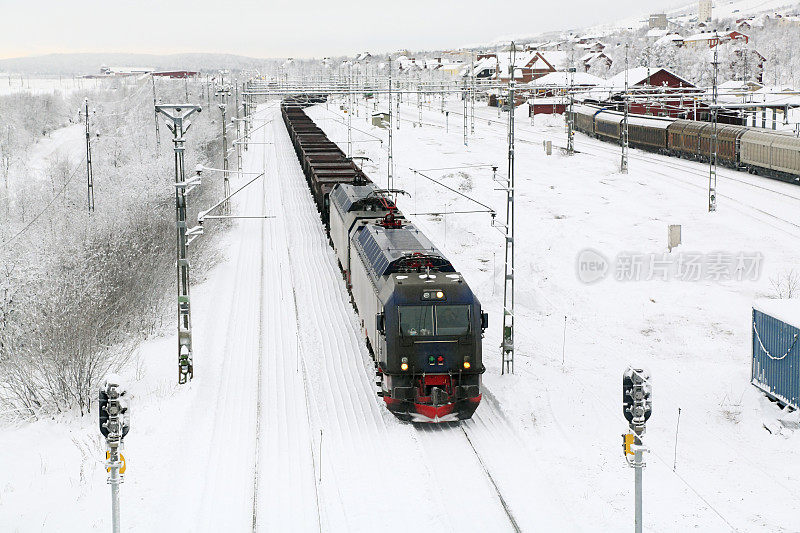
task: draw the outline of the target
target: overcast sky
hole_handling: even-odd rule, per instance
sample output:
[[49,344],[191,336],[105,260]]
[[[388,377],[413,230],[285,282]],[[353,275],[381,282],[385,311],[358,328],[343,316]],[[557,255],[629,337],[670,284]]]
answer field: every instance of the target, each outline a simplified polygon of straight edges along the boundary
[[0,57],[15,57],[60,52],[139,52],[143,53],[222,52],[259,57],[316,57],[350,54],[360,51],[389,51],[401,48],[416,49],[451,48],[492,41],[500,37],[530,35],[546,31],[584,27],[687,4],[688,0],[616,0],[602,3],[592,0],[529,1],[487,0],[463,0],[456,2],[405,0],[400,2],[307,0],[192,0],[0,0]]

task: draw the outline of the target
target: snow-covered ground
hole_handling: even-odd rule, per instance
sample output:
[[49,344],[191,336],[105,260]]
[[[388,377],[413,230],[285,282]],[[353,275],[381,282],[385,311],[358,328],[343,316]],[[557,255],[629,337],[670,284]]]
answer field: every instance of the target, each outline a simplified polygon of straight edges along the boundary
[[[782,12],[796,12],[797,3],[790,0],[714,0],[712,4],[712,19],[739,18],[746,18],[763,13]],[[586,33],[596,35],[628,28],[636,28],[648,23],[648,13],[641,12],[638,15],[617,20],[613,23],[600,25],[585,29]],[[671,21],[686,24],[697,20],[699,3],[695,1],[679,7],[663,10]],[[651,9],[650,13],[656,12]]]
[[[750,308],[753,298],[772,294],[770,279],[798,265],[800,190],[790,185],[721,169],[719,212],[710,216],[706,211],[708,166],[634,151],[629,175],[618,174],[619,148],[577,135],[577,156],[545,155],[540,143],[544,139],[566,144],[562,118],[538,117],[533,128],[522,107],[517,127],[518,231],[517,281],[518,331],[517,375],[498,377],[500,355],[490,356],[499,343],[499,328],[492,329],[485,344],[490,372],[484,381],[528,441],[550,460],[547,471],[567,477],[570,497],[597,496],[603,503],[584,507],[590,516],[608,516],[607,527],[624,524],[630,510],[630,476],[619,454],[619,435],[625,428],[620,405],[620,375],[628,363],[649,367],[655,383],[655,413],[649,425],[647,443],[653,450],[647,469],[648,524],[658,531],[684,530],[694,526],[712,530],[800,530],[796,500],[787,495],[800,483],[800,470],[796,466],[798,436],[785,429],[779,437],[766,432],[761,423],[780,415],[750,384]],[[440,112],[423,110],[423,128],[413,127],[420,114],[415,104],[400,106],[401,128],[393,133],[396,185],[412,193],[399,204],[406,213],[469,210],[477,206],[417,176],[409,170],[492,163],[504,169],[507,152],[502,121],[496,124],[496,110],[477,108],[476,135],[464,148],[460,101],[450,104],[449,135],[443,127],[447,119]],[[466,275],[499,325],[502,296],[502,238],[490,225],[487,214],[413,217]],[[672,271],[664,282],[649,267],[649,258],[666,259],[672,268],[697,252],[713,269],[718,251],[741,259],[761,257],[757,279],[680,281]],[[504,194],[496,191],[489,170],[468,168],[426,173],[503,212]],[[578,279],[575,262],[584,249],[594,249],[608,260],[611,269],[605,280],[587,286]],[[310,112],[335,139],[347,139],[343,119],[319,107]],[[376,142],[355,143],[376,165],[367,169],[372,177],[385,176],[385,158]],[[683,224],[683,244],[666,256],[667,224]],[[632,273],[623,267],[625,259],[642,260],[641,281],[617,281],[614,277]],[[385,132],[365,125],[363,106],[354,126],[386,139]],[[678,407],[681,411],[676,470],[672,470]]]
[[[629,175],[618,174],[618,150],[578,134],[575,156],[543,153],[542,139],[565,144],[561,120],[538,116],[534,127],[525,116],[517,122],[517,373],[501,377],[499,348],[502,298],[502,238],[486,213],[454,214],[477,206],[409,170],[493,164],[506,168],[505,129],[493,109],[476,108],[476,133],[464,147],[459,102],[451,103],[448,133],[443,113],[423,109],[421,128],[417,106],[402,104],[400,130],[394,130],[395,185],[412,194],[399,205],[456,264],[491,315],[485,343],[485,397],[474,419],[456,426],[420,427],[396,421],[375,394],[372,366],[333,256],[275,104],[262,105],[255,119],[254,143],[245,154],[244,171],[266,173],[235,198],[238,214],[271,215],[276,218],[240,220],[221,247],[227,259],[192,291],[196,378],[187,386],[175,386],[175,338],[171,333],[144,343],[128,376],[134,396],[131,432],[124,443],[128,469],[122,491],[124,531],[396,531],[412,529],[466,531],[615,531],[633,528],[633,474],[622,458],[620,436],[627,428],[621,413],[620,378],[627,364],[646,366],[654,378],[654,411],[646,434],[645,507],[646,531],[800,531],[798,435],[787,428],[774,435],[763,428],[782,414],[750,385],[750,306],[754,298],[771,294],[770,278],[798,264],[800,231],[798,187],[725,170],[720,172],[718,213],[706,213],[707,166],[632,151]],[[8,531],[101,531],[111,525],[101,443],[95,415],[83,418],[65,416],[0,430],[0,524]],[[743,271],[741,279],[664,280],[650,269],[649,253],[673,266],[692,251],[712,265],[719,251],[746,258],[761,257],[757,277]],[[505,200],[487,167],[422,172],[493,207],[502,219]],[[370,157],[364,169],[380,185],[386,179],[386,131],[366,124],[363,102],[353,132],[355,154]],[[337,105],[309,108],[309,115],[346,149],[347,130]],[[586,285],[578,277],[578,256],[588,248],[609,264],[606,278]],[[683,244],[667,255],[667,224],[683,225]],[[630,274],[624,259],[643,260],[639,280],[616,280]],[[247,174],[231,185],[235,188],[253,176]]]
[[65,96],[76,91],[96,89],[103,86],[105,80],[99,79],[88,79],[62,76],[50,77],[34,77],[17,74],[0,73],[0,95],[19,93],[44,94],[57,94]]

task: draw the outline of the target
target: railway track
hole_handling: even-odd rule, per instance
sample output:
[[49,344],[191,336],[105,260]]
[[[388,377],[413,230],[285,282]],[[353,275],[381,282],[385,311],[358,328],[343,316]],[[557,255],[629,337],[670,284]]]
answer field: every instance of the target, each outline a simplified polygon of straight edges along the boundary
[[[662,158],[637,151],[632,151],[629,156],[631,160],[637,160],[653,166],[647,171],[681,183],[695,189],[707,190],[707,185],[702,185],[690,180],[685,180],[672,173],[667,173],[652,167],[667,167],[707,179],[708,173],[697,168],[697,162],[677,160],[667,160],[667,155]],[[724,198],[740,206],[739,211],[794,237],[800,238],[800,220],[793,221],[769,211],[750,202],[742,200],[729,194],[720,193],[718,188],[717,198]],[[751,179],[732,176],[736,171],[720,168],[718,172],[718,180],[724,180],[800,202],[800,196],[768,185],[773,179],[755,177]],[[517,142],[533,145],[538,145],[541,140],[551,140],[553,136],[527,129],[518,125],[515,130]],[[618,149],[602,141],[587,137],[590,149],[582,148],[580,152],[598,156],[617,155]],[[507,122],[476,114],[476,122],[486,121],[487,125],[506,128]],[[424,122],[425,125],[445,129],[439,124]],[[452,114],[464,117],[461,111],[448,110]],[[400,121],[417,122],[417,120],[407,119],[401,114]],[[520,134],[536,136],[539,140],[522,137]],[[791,187],[791,184],[780,183],[786,187]],[[435,113],[437,110],[429,109]]]
[[522,532],[501,491],[474,445],[466,429],[462,426],[460,428],[474,453],[493,488],[497,496],[513,530],[517,533]]

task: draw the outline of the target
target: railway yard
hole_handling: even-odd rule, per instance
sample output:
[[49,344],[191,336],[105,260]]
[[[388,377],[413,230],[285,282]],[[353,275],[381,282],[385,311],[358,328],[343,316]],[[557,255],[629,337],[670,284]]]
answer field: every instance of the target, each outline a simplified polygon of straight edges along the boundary
[[[419,102],[409,97],[396,107],[392,125],[393,161],[388,161],[389,130],[371,122],[380,105],[372,98],[332,96],[303,108],[315,131],[352,156],[346,166],[383,189],[392,164],[396,206],[467,282],[490,319],[483,338],[481,401],[473,417],[459,422],[412,424],[394,417],[386,407],[392,388],[376,386],[376,367],[364,337],[365,319],[353,308],[340,253],[325,231],[327,200],[312,189],[281,111],[281,97],[262,98],[250,111],[250,131],[239,177],[232,173],[231,188],[247,187],[232,199],[232,214],[248,218],[233,222],[217,247],[224,259],[193,290],[195,378],[184,388],[174,386],[174,333],[148,340],[139,348],[137,370],[129,376],[137,426],[124,441],[130,469],[123,486],[125,531],[404,531],[423,523],[426,531],[614,531],[628,528],[632,511],[632,472],[622,455],[619,435],[627,429],[620,407],[619,375],[629,365],[644,365],[653,375],[654,407],[647,428],[647,463],[644,486],[647,531],[798,531],[800,502],[791,496],[800,481],[797,422],[750,385],[751,307],[755,299],[772,295],[772,281],[800,265],[800,186],[719,166],[716,213],[707,213],[708,164],[631,148],[628,174],[619,173],[620,147],[577,131],[574,155],[567,155],[564,117],[516,115],[516,358],[514,374],[501,374],[504,236],[495,223],[503,217],[507,195],[495,179],[506,171],[508,114],[483,105],[475,107],[474,132],[467,135],[461,100]],[[86,419],[40,420],[1,438],[0,470],[9,474],[0,486],[0,523],[22,532],[32,523],[67,530],[105,530],[110,521],[95,509],[106,494],[105,472],[86,451],[96,444],[84,436]],[[579,265],[586,254],[606,267],[599,278],[585,279]],[[682,244],[668,252],[667,226],[682,225]],[[718,268],[688,273],[681,269],[690,256]],[[25,444],[56,426],[58,431],[34,449]],[[548,140],[555,145],[551,156],[542,147]],[[790,423],[775,433],[778,418]],[[43,515],[37,501],[54,510]]]
[[800,0],[652,0],[648,2],[409,2],[383,6],[365,2],[252,2],[70,3],[47,1],[6,3],[0,50],[0,533],[403,533],[407,532],[498,533],[800,533],[800,70]]

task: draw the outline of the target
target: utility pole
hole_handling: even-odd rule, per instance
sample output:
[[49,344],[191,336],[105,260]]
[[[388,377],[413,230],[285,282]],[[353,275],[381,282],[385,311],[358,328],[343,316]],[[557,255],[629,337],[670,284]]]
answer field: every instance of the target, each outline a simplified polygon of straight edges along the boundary
[[514,239],[515,222],[514,199],[515,174],[514,133],[515,84],[514,78],[515,62],[515,43],[512,41],[510,52],[510,74],[508,90],[509,105],[508,128],[508,174],[506,187],[507,195],[505,234],[504,300],[503,309],[502,357],[501,374],[514,373]]
[[471,79],[470,103],[471,107],[470,114],[471,115],[470,122],[470,132],[473,136],[475,131],[474,124],[475,95],[475,80],[474,73],[475,69],[474,58],[474,50],[471,53],[472,60]]
[[89,113],[88,98],[84,98],[85,125],[86,147],[87,180],[87,192],[88,212],[93,212],[95,208],[93,186],[93,175],[91,153],[91,139]]
[[462,97],[463,103],[463,142],[465,146],[468,146],[468,103],[467,82],[465,78],[463,81]]
[[[154,112],[155,126],[155,132],[156,136],[157,150],[161,149],[160,148],[160,134],[159,127],[158,112],[156,111]],[[157,104],[156,86],[155,81],[155,76],[151,74],[152,85],[153,93],[153,99],[154,109]]]
[[[635,471],[635,533],[642,533],[643,528],[642,481],[643,468],[646,466],[643,460],[643,454],[647,449],[643,444],[642,438],[646,429],[646,421],[650,418],[652,411],[652,391],[649,373],[642,369],[628,368],[623,375],[623,413],[633,433],[623,434],[623,451],[626,461]],[[634,455],[632,464],[628,455]]]
[[389,87],[388,96],[389,124],[388,133],[388,152],[387,175],[387,189],[391,191],[394,187],[393,168],[393,135],[392,94],[392,62],[391,55],[388,56],[388,68],[389,72],[388,83]]
[[418,77],[417,89],[418,111],[418,118],[419,126],[422,127],[422,85]]
[[352,116],[353,112],[352,77],[352,65],[348,65],[348,76],[347,80],[348,94],[348,103],[347,107],[348,119],[348,148],[347,157],[352,159]]
[[[221,103],[219,107],[221,111],[222,119],[223,165],[224,176],[223,177],[224,190],[223,194],[224,198],[228,198],[230,195],[229,170],[228,145],[227,140],[226,115],[226,103]],[[230,214],[230,202],[226,200],[222,207],[223,214],[228,215]]]
[[243,137],[245,141],[243,149],[248,152],[248,144],[250,128],[250,123],[252,111],[252,96],[249,91],[251,83],[248,79],[244,87],[243,113],[244,115],[244,126]]
[[629,73],[628,64],[628,56],[629,44],[625,44],[625,74],[624,78],[625,82],[624,93],[624,109],[622,129],[622,150],[620,172],[624,174],[628,174],[628,151],[629,147],[628,132],[629,97],[628,92],[629,88],[628,84],[629,82],[628,77]]
[[712,135],[709,150],[709,177],[708,200],[708,212],[716,212],[717,161],[717,118],[718,111],[717,107],[718,95],[718,72],[719,68],[718,57],[719,40],[718,33],[715,31],[715,40],[713,64],[712,102],[711,111]]
[[200,106],[185,104],[156,105],[156,111],[161,113],[169,120],[168,127],[173,134],[175,169],[176,228],[177,250],[178,324],[178,382],[182,385],[193,378],[193,359],[190,298],[189,263],[187,252],[187,212],[186,201],[187,183],[185,176],[185,136],[191,124],[187,117],[201,110]]
[[[223,85],[214,95],[219,96],[222,102],[218,104],[220,109],[222,118],[223,166],[224,173],[223,178],[223,186],[224,190],[223,197],[227,199],[230,194],[228,149],[227,136],[226,112],[227,108],[227,100],[230,95],[230,90]],[[230,203],[226,200],[222,207],[223,215],[230,215]]]
[[568,89],[569,97],[569,110],[567,114],[568,136],[567,149],[568,155],[574,154],[574,122],[573,105],[574,101],[573,88],[575,68],[574,66],[569,68],[569,85]]
[[396,112],[397,118],[396,125],[398,131],[400,128],[400,106],[402,93],[401,90],[401,85],[399,80],[397,81],[398,85],[398,92],[396,100]]
[[240,114],[240,105],[239,101],[240,87],[239,87],[238,78],[235,83],[235,89],[236,101],[235,118],[236,130],[235,139],[237,158],[237,175],[240,179],[242,171],[242,165],[241,142],[240,135],[241,137]]

